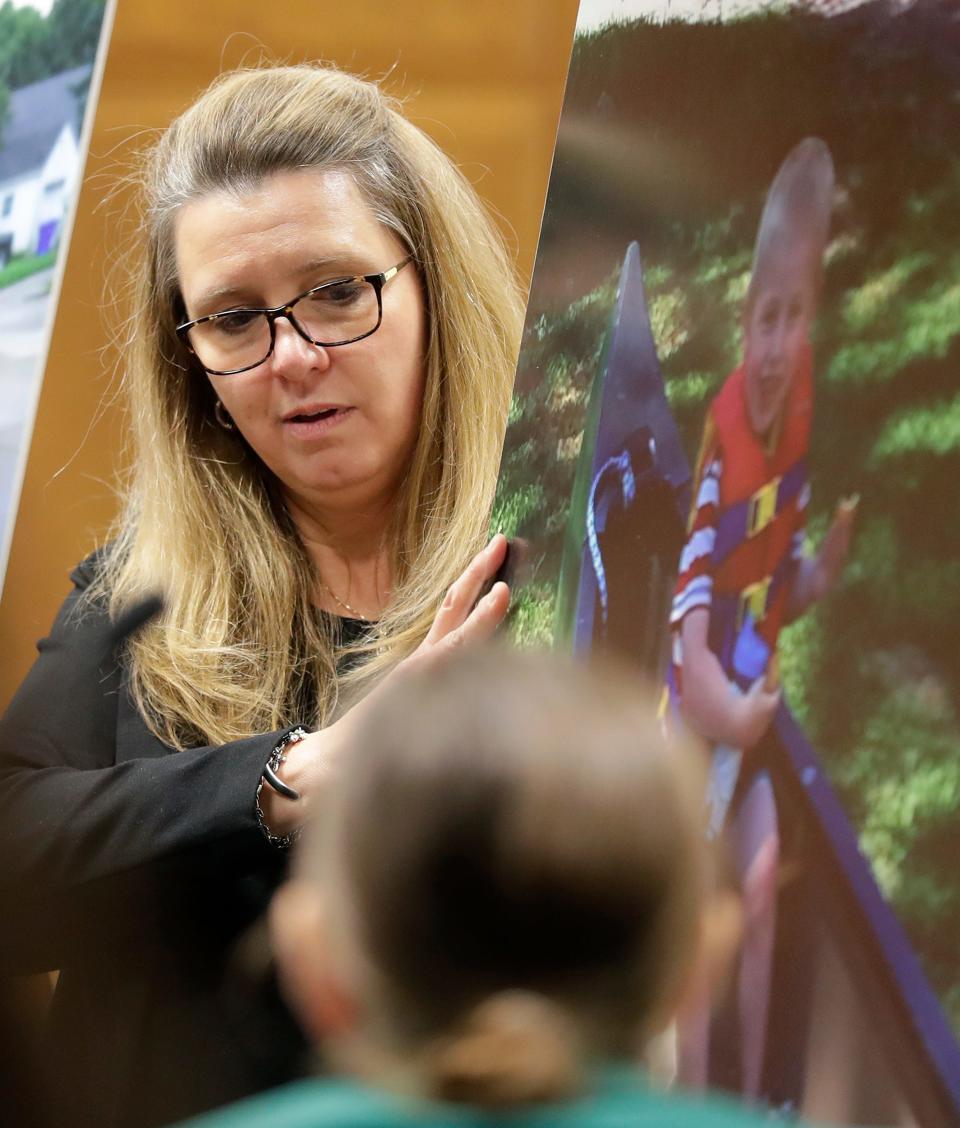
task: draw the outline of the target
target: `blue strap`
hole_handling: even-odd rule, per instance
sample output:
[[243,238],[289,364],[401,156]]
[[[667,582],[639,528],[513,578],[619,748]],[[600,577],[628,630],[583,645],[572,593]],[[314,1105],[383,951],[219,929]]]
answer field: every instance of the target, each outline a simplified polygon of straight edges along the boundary
[[588,547],[596,578],[601,608],[601,621],[606,624],[608,613],[608,595],[605,571],[599,545],[595,511],[595,499],[597,490],[604,475],[613,470],[619,475],[623,504],[627,507],[633,500],[636,493],[636,482],[629,453],[625,450],[619,454],[608,459],[598,471],[591,486],[588,502],[586,523]]

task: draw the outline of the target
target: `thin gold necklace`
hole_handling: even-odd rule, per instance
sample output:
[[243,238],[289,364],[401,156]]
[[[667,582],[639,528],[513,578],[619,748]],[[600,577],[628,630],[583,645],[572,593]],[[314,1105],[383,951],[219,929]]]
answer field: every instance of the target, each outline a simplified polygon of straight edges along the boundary
[[320,579],[320,584],[323,589],[337,604],[348,612],[352,617],[366,621],[371,621],[369,617],[338,596],[324,580]]

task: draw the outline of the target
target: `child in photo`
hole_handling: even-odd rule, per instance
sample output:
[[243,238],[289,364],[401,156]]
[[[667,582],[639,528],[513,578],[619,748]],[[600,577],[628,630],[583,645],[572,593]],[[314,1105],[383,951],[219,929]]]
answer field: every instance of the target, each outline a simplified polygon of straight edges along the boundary
[[[710,406],[694,483],[694,502],[672,607],[673,657],[669,678],[671,700],[682,721],[715,746],[708,795],[708,833],[715,838],[733,810],[732,836],[743,892],[746,924],[738,989],[742,1091],[753,1098],[760,1094],[773,952],[779,840],[775,799],[769,773],[756,767],[754,750],[769,729],[780,702],[775,653],[780,630],[830,590],[840,576],[848,550],[855,502],[843,503],[816,556],[804,553],[805,520],[809,497],[807,458],[813,406],[813,363],[809,336],[817,306],[834,186],[833,164],[826,144],[809,137],[794,148],[782,164],[769,191],[759,227],[743,317],[743,358]],[[707,1007],[683,1030],[680,1073],[688,1083],[705,1085],[707,1070]]]

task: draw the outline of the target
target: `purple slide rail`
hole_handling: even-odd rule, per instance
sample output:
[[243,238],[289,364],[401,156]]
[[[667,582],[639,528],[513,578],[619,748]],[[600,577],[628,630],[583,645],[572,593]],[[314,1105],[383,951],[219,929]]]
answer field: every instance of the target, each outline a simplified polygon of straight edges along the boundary
[[899,920],[879,889],[845,811],[819,759],[789,709],[782,705],[775,720],[773,739],[787,760],[782,782],[788,788],[791,807],[803,820],[816,856],[812,862],[824,868],[829,876],[825,888],[842,902],[843,924],[857,933],[859,975],[869,977],[880,990],[863,992],[868,1005],[886,1013],[878,1016],[877,1031],[897,1040],[896,1060],[906,1098],[924,1127],[960,1125],[960,1048]]

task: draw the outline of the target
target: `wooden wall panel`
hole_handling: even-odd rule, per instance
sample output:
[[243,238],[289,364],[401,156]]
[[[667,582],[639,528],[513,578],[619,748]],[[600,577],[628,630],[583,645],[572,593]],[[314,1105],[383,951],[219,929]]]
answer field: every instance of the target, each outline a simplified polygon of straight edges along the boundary
[[4,705],[32,660],[34,640],[45,632],[68,587],[67,572],[102,537],[115,508],[110,483],[122,457],[119,412],[109,401],[114,358],[108,346],[108,316],[103,309],[105,265],[117,253],[118,211],[125,197],[120,191],[108,206],[103,200],[116,186],[118,172],[149,133],[161,128],[221,70],[266,59],[293,62],[321,58],[372,77],[386,76],[386,88],[406,101],[408,114],[458,162],[499,217],[526,279],[532,268],[578,0],[358,0],[346,5],[308,0],[234,0],[211,4],[174,0],[158,4],[119,0],[81,197],[67,263],[0,609],[0,706]]

